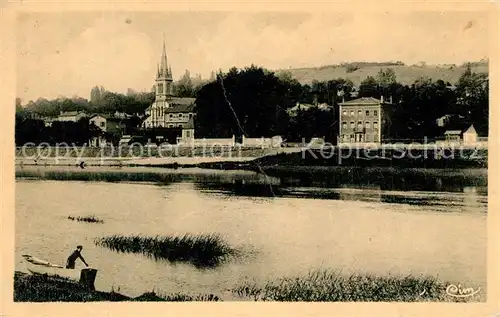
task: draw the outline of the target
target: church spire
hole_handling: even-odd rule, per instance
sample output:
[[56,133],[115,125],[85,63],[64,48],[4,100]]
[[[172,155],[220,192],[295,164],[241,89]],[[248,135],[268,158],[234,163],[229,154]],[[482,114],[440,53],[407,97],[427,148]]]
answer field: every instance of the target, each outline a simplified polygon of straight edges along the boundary
[[166,53],[165,40],[163,40],[163,49],[161,58],[160,71],[163,76],[168,76],[168,66],[167,57]]

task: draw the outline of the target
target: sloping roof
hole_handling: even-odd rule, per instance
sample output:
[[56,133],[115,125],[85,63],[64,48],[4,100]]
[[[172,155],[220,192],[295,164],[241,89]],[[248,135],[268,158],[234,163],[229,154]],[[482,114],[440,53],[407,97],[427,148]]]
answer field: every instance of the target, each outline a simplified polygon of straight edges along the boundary
[[460,130],[448,130],[443,134],[448,135],[461,135],[462,131]]
[[187,104],[183,104],[185,105],[174,105],[170,107],[165,110],[165,113],[186,113],[193,112],[194,110],[194,106],[193,104],[189,105]]
[[99,116],[105,118],[106,120],[115,121],[119,121],[123,120],[122,118],[118,118],[113,115],[109,114],[94,114],[89,118],[91,119],[97,116]]
[[341,103],[339,104],[342,105],[377,105],[383,103],[388,103],[386,102],[382,102],[381,100],[371,97],[362,97],[356,99]]
[[59,116],[60,117],[62,117],[75,116],[79,114],[86,115],[86,113],[81,111],[70,111],[66,112],[61,112]]
[[196,99],[197,98],[179,97],[172,97],[171,99],[167,100],[169,104],[174,105],[191,105],[195,103]]
[[477,134],[477,133],[473,125],[472,125],[463,133],[470,133]]

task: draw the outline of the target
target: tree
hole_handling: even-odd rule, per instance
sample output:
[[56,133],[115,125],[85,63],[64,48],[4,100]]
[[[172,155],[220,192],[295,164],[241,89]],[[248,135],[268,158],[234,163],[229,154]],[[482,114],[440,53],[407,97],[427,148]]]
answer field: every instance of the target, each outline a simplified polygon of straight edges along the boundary
[[472,72],[470,63],[468,64],[465,71],[461,76],[457,84],[457,91],[456,91],[458,99],[456,112],[464,116],[469,120],[471,124],[474,124],[477,132],[487,136],[489,125],[489,80],[487,74],[477,73]]
[[360,96],[358,97],[369,97],[380,98],[381,94],[379,90],[379,86],[377,81],[374,77],[370,76],[367,77],[367,78],[360,83],[358,95]]
[[244,69],[231,68],[226,74],[219,74],[216,82],[211,82],[203,86],[197,95],[196,104],[196,115],[197,137],[230,137],[234,134],[238,136],[243,134],[249,137],[266,137],[276,135],[285,132],[289,116],[285,110],[297,101],[290,98],[290,86],[282,82],[274,73],[262,68],[253,65]]
[[386,98],[390,97],[391,93],[391,86],[397,83],[396,79],[396,75],[393,69],[389,68],[384,69],[380,69],[376,77],[379,92]]
[[101,98],[101,90],[98,86],[94,86],[91,90],[90,97],[90,102],[95,104],[99,103],[99,102]]

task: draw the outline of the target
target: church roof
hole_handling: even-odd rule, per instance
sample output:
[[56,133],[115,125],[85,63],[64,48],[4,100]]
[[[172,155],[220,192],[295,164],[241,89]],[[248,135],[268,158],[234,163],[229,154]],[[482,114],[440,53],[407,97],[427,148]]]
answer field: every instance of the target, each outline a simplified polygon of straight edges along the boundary
[[186,113],[193,112],[194,110],[194,105],[192,104],[175,104],[165,110],[165,113]]
[[168,99],[168,103],[172,105],[192,105],[195,103],[196,99],[197,98],[181,97],[172,97],[169,101]]

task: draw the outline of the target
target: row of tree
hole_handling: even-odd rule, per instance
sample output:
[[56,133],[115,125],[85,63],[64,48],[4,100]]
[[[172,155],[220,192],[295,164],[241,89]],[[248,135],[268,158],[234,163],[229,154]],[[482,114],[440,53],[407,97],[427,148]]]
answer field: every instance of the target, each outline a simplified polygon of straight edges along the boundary
[[15,133],[15,142],[18,146],[30,143],[40,144],[45,143],[51,144],[64,143],[77,145],[85,145],[91,138],[102,135],[101,130],[93,124],[89,124],[89,121],[84,119],[77,122],[53,122],[51,126],[46,126],[43,120],[33,119],[22,119],[16,118]]
[[[230,137],[234,135],[244,135],[254,137],[281,135],[289,141],[299,141],[303,138],[322,137],[334,141],[338,132],[338,103],[357,97],[368,97],[392,99],[394,106],[392,135],[396,139],[407,139],[429,137],[443,134],[436,125],[436,119],[447,114],[453,114],[474,125],[480,134],[486,135],[488,131],[488,74],[473,73],[469,66],[456,83],[446,83],[441,80],[433,81],[428,78],[419,78],[411,85],[404,85],[398,82],[394,72],[391,68],[381,69],[375,77],[368,77],[357,87],[349,80],[338,78],[323,82],[314,81],[311,85],[302,85],[287,72],[277,73],[253,65],[244,69],[231,68],[227,73],[212,74],[211,80],[207,82],[192,79],[188,71],[176,84],[176,94],[181,97],[196,97],[196,137]],[[132,114],[141,114],[154,102],[154,93],[130,93],[126,95],[109,92],[97,86],[92,89],[90,102],[82,98],[61,98],[53,100],[40,99],[22,106],[20,100],[16,101],[18,119],[25,119],[34,113],[41,116],[56,116],[62,111],[83,110],[88,112],[111,113],[117,111]],[[292,114],[289,110],[299,104],[329,104],[329,111],[314,107],[307,110],[299,110]],[[132,124],[139,125],[140,121],[136,118]]]
[[[197,117],[196,124],[198,137],[219,137],[243,134],[253,136],[264,136],[281,135],[291,141],[298,141],[302,138],[319,137],[334,140],[338,131],[338,106],[340,102],[359,97],[373,97],[378,99],[382,96],[394,103],[393,116],[392,139],[418,139],[439,136],[444,132],[436,125],[436,119],[447,114],[453,114],[464,122],[474,125],[480,134],[488,135],[488,75],[475,73],[468,67],[456,84],[446,83],[442,80],[433,81],[428,78],[419,78],[411,86],[398,83],[393,69],[381,69],[377,76],[364,79],[357,90],[351,81],[340,78],[324,82],[315,81],[310,85],[302,85],[286,73],[278,75],[259,67],[252,66],[241,70],[234,68],[223,74],[219,74],[216,80],[204,85],[197,95],[196,104]],[[330,112],[315,108],[299,111],[296,116],[291,116],[288,110],[298,103],[325,103],[331,106]]]

